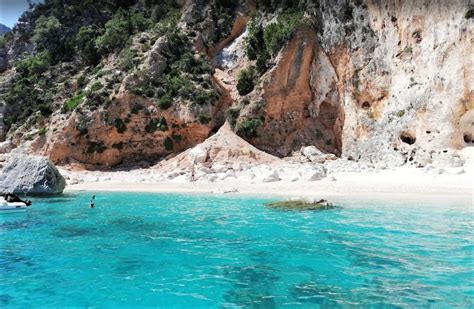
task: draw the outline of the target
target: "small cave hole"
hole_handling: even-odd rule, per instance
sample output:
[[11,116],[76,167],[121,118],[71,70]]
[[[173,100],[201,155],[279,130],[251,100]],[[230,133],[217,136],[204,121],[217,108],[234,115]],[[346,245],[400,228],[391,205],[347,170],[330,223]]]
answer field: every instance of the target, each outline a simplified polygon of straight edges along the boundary
[[400,137],[401,141],[407,144],[411,145],[415,143],[416,141],[416,137],[412,134],[408,132],[402,132],[400,135]]
[[469,133],[465,133],[463,136],[464,142],[467,143],[471,143],[473,142],[472,135]]
[[426,133],[427,134],[431,134],[431,131],[427,130]]
[[416,43],[420,43],[422,41],[421,34],[419,31],[416,31],[412,33],[412,36],[415,42]]
[[362,108],[365,109],[369,109],[370,107],[370,103],[368,101],[364,101],[362,104]]

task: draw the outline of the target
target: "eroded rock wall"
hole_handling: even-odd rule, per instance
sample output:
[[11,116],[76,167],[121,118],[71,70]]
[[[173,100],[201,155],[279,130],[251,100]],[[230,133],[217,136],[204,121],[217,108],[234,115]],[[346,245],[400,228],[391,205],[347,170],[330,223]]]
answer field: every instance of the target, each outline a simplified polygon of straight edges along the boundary
[[142,160],[156,161],[172,153],[177,153],[206,139],[211,131],[211,124],[201,124],[185,108],[181,111],[172,109],[163,111],[156,107],[155,103],[144,98],[134,96],[130,94],[125,94],[112,102],[111,106],[106,110],[96,111],[89,114],[76,113],[68,119],[61,132],[51,134],[44,149],[49,158],[54,162],[61,162],[66,163],[72,159],[81,163],[110,166]]
[[[334,5],[334,10],[328,10],[320,16],[324,27],[319,36],[321,44],[328,55],[339,79],[339,94],[345,117],[342,138],[342,155],[351,159],[375,162],[386,161],[396,165],[411,162],[416,165],[426,165],[444,153],[472,145],[468,140],[472,130],[472,118],[474,82],[472,74],[473,22],[465,17],[468,7],[466,1],[450,1],[444,4],[431,1],[367,1],[360,5],[353,5],[351,15],[345,9],[343,1],[326,5]],[[348,15],[343,23],[336,12],[344,12]]]
[[[244,107],[240,115],[249,118],[254,113],[264,121],[256,137],[248,138],[257,147],[276,155],[286,156],[303,145],[315,145],[321,150],[357,161],[376,162],[384,161],[391,165],[411,164],[422,166],[454,153],[459,149],[472,146],[473,132],[474,85],[473,72],[473,19],[465,18],[470,6],[466,1],[451,1],[443,4],[431,1],[322,1],[319,6],[307,12],[306,16],[312,23],[299,27],[281,52],[273,69],[265,75],[257,90],[260,108]],[[454,157],[453,165],[459,164]]]

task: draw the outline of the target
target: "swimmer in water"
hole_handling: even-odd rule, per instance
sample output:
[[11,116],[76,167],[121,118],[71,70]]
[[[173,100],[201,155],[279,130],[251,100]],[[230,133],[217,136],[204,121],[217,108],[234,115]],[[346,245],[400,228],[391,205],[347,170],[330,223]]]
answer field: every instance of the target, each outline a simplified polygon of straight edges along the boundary
[[94,208],[95,199],[95,195],[94,194],[91,198],[90,203],[90,208]]

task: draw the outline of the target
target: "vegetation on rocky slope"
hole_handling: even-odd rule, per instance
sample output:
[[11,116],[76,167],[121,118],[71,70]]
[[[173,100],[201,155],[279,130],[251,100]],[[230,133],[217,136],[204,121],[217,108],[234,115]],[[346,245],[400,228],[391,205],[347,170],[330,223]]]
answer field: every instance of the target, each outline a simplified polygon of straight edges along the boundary
[[[11,35],[1,37],[1,44],[13,50],[9,64],[17,70],[1,99],[5,102],[7,110],[5,122],[8,127],[18,128],[27,121],[32,125],[58,110],[68,114],[83,103],[85,109],[95,109],[109,102],[118,86],[126,75],[132,73],[144,60],[137,56],[148,51],[159,36],[165,36],[169,44],[169,49],[166,55],[166,72],[157,78],[141,78],[131,91],[137,95],[155,99],[159,107],[165,109],[170,107],[172,101],[189,100],[197,104],[203,104],[215,101],[218,95],[210,79],[211,69],[206,59],[202,56],[195,57],[189,35],[177,28],[177,22],[180,15],[178,3],[174,1],[134,0],[110,1],[86,1],[48,0],[43,3],[35,5],[21,17],[20,21]],[[140,33],[147,33],[139,43],[141,50],[135,51],[134,36]],[[113,74],[101,69],[106,66],[118,68],[123,73]],[[100,88],[99,79],[108,77],[114,81]],[[222,10],[223,5],[216,1],[217,10]],[[94,84],[87,86],[95,80]]]
[[[210,36],[203,41],[206,46],[214,45],[230,34],[238,2],[226,0],[213,0],[207,8],[208,17],[196,16],[185,28],[177,26],[182,13],[179,2],[174,0],[161,1],[153,0],[87,1],[47,0],[43,3],[33,5],[22,17],[12,32],[0,38],[0,43],[10,49],[10,65],[16,69],[0,99],[6,103],[5,124],[12,131],[26,124],[31,127],[41,123],[57,110],[67,115],[80,107],[83,111],[107,108],[117,94],[119,85],[127,75],[135,75],[134,82],[127,86],[130,93],[153,100],[161,110],[167,110],[177,102],[189,102],[198,106],[214,102],[220,97],[211,79],[212,69],[205,55],[197,55],[193,49],[194,39],[197,33],[210,30]],[[252,91],[259,76],[270,67],[269,62],[289,37],[301,18],[305,7],[313,1],[269,0],[258,0],[257,9],[249,25],[249,37],[246,45],[248,58],[256,61],[256,71],[252,66],[240,73],[238,91],[243,95]],[[160,37],[165,37],[167,47],[162,54],[166,61],[163,72],[156,77],[136,70],[140,65],[144,65],[145,55]],[[264,12],[273,12],[283,9],[276,22],[262,26]],[[205,113],[197,112],[196,116],[200,123],[208,123],[210,119]],[[112,71],[104,68],[114,68],[119,71]]]

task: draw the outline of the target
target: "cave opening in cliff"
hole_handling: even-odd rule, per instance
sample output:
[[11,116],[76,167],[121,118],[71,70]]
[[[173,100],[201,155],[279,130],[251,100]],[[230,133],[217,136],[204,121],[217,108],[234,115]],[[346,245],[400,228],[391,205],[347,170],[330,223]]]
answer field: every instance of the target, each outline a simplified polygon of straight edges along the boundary
[[469,133],[465,133],[463,136],[464,142],[467,143],[473,143],[472,135]]
[[416,138],[414,134],[409,132],[402,132],[400,135],[400,140],[405,143],[411,145],[415,143],[416,142]]
[[362,104],[362,108],[365,109],[369,109],[370,107],[370,103],[368,101],[364,101]]
[[332,153],[338,156],[342,155],[341,154],[342,148],[342,125],[344,120],[344,116],[343,109],[339,106],[334,104],[334,105],[324,100],[319,107],[319,113],[318,118],[320,125],[317,131],[318,147],[322,150]]

